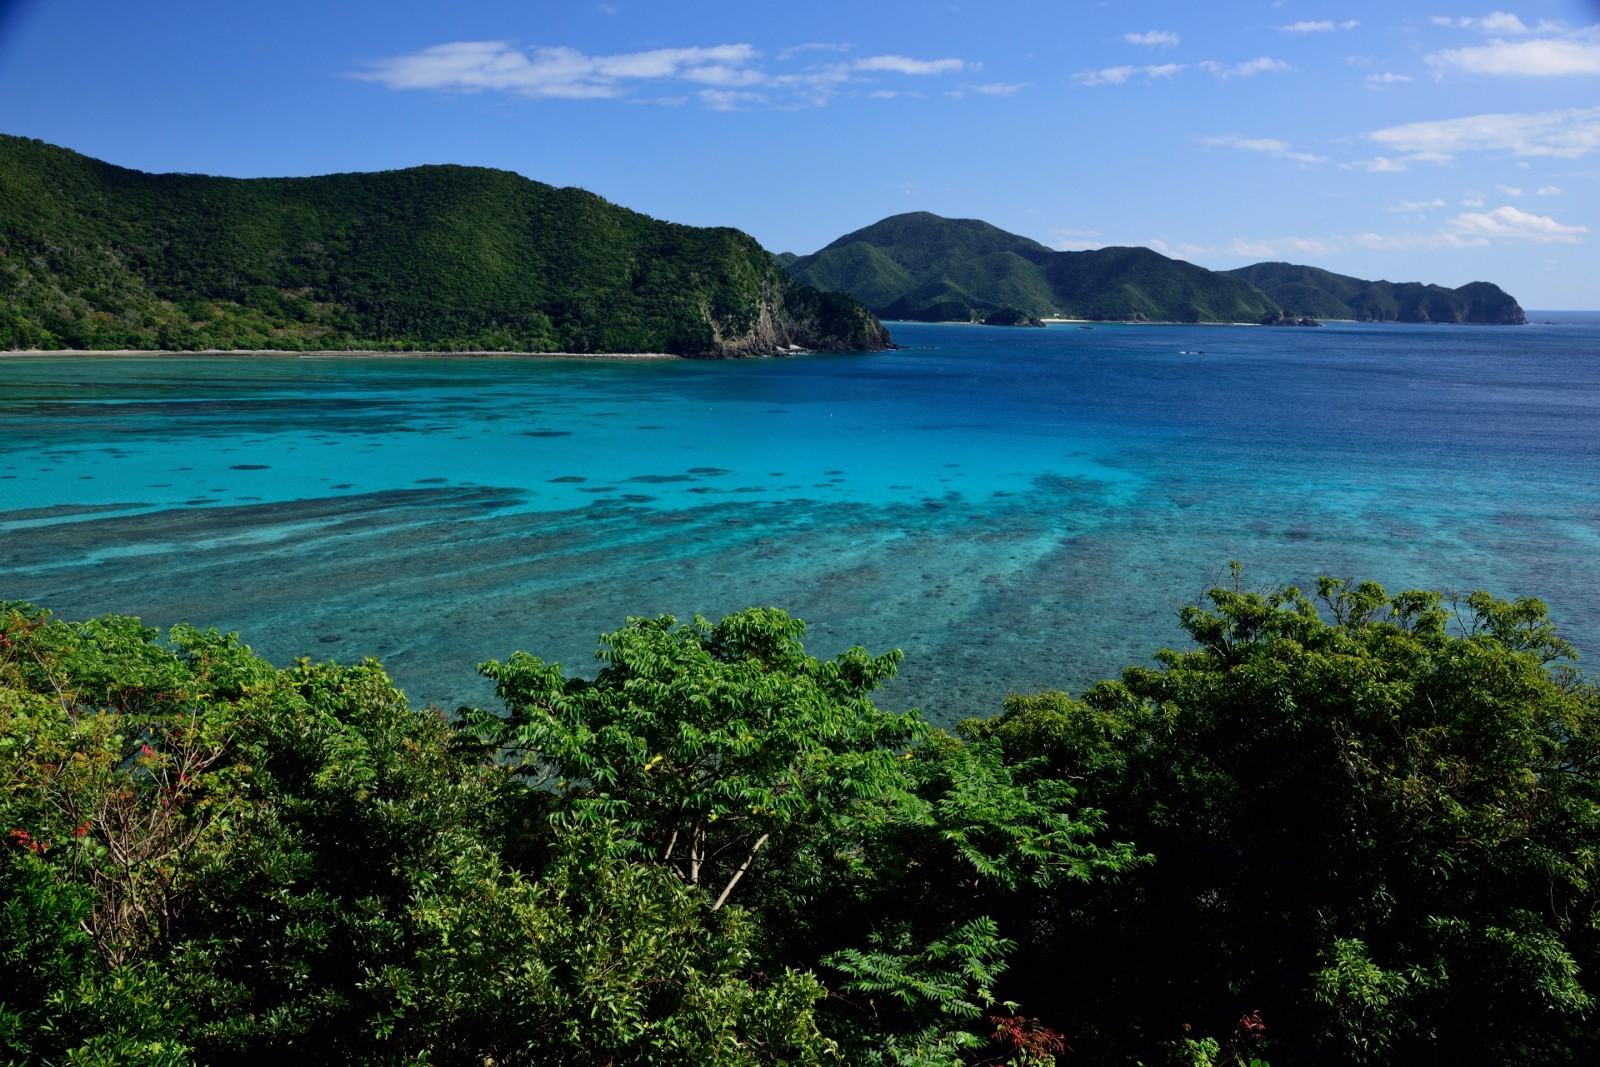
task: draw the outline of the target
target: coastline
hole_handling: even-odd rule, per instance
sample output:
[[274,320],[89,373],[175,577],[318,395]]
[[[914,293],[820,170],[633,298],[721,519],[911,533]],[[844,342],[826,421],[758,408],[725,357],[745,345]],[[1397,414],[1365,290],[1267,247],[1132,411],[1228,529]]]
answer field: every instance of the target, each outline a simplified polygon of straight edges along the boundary
[[[1148,326],[1245,326],[1256,327],[1264,325],[1258,322],[1229,322],[1211,321],[1185,322],[1162,320],[1128,320],[1082,319],[1055,317],[1044,317],[1039,320],[1047,325],[1057,324],[1112,325]],[[959,321],[925,322],[921,320],[882,320],[887,324],[892,322],[898,324],[954,326],[985,326],[982,322]]]
[[617,360],[679,360],[696,358],[668,353],[583,353],[561,352],[453,351],[318,350],[295,351],[254,349],[244,350],[104,350],[58,349],[54,350],[20,350],[0,351],[0,359],[110,358],[277,358],[281,359],[386,358],[399,359],[418,358],[532,359]]
[[1164,320],[1096,320],[1050,317],[1043,317],[1040,321],[1049,324],[1125,325],[1180,326],[1260,326],[1264,324],[1257,322],[1232,321],[1234,322],[1208,321],[1184,322]]

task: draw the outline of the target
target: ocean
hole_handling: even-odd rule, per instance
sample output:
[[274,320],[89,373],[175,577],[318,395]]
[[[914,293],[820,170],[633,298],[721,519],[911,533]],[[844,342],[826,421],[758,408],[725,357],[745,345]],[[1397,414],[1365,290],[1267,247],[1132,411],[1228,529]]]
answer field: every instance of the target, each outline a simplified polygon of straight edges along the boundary
[[596,637],[635,615],[717,616],[752,605],[779,606],[808,621],[807,650],[828,657],[852,646],[906,652],[899,678],[879,695],[883,707],[918,708],[939,724],[997,712],[1006,693],[1084,687],[1187,641],[1176,616],[1241,561],[1249,587],[1309,586],[1321,573],[1414,588],[1541,597],[1590,668],[1600,656],[1600,313],[1530,312],[1526,328],[1330,323],[1318,329],[1057,324],[1043,330],[891,323],[900,351],[728,362],[438,358],[31,358],[0,361],[0,599],[29,600],[69,619],[110,612],[234,631],[270,660],[380,658],[415,705],[493,704],[473,664],[520,649],[592,675]]

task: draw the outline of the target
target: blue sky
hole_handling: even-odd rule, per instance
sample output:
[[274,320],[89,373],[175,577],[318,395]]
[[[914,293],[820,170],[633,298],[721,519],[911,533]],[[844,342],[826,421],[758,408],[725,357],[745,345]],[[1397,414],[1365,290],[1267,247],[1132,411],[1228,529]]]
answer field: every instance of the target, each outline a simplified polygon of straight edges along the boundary
[[303,175],[449,162],[505,168],[551,184],[581,186],[624,206],[676,222],[740,227],[773,251],[808,252],[887,215],[915,210],[982,219],[1063,250],[1138,243],[1218,270],[1276,258],[1373,279],[1501,283],[1528,308],[1600,308],[1600,4],[1592,0],[1531,0],[1491,7],[1466,0],[1288,0],[1232,3],[874,0],[789,4],[745,0],[439,3],[0,0],[0,131],[39,138],[127,167],[243,176]]

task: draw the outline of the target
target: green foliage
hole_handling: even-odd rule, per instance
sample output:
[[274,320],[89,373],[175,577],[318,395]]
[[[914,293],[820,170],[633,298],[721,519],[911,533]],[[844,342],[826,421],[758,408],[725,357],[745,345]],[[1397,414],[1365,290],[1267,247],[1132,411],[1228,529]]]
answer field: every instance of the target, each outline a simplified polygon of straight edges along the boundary
[[1037,327],[1045,325],[1040,320],[1015,307],[1003,307],[989,314],[983,321],[983,325],[1000,326],[1030,326]]
[[947,219],[924,212],[896,215],[842,237],[820,251],[784,264],[793,277],[820,288],[848,291],[883,318],[931,321],[981,321],[993,313],[1012,308],[1023,319],[1050,316],[1111,320],[1256,322],[1279,308],[1251,283],[1167,258],[1144,248],[1111,248],[1080,252],[1059,252],[977,220]]
[[826,663],[803,652],[803,624],[776,609],[751,609],[720,620],[635,619],[600,641],[603,667],[593,681],[566,678],[560,668],[522,653],[481,665],[509,709],[505,718],[464,709],[460,725],[540,784],[537,809],[560,825],[621,827],[620,845],[634,860],[670,870],[688,887],[702,887],[713,912],[731,901],[758,923],[764,969],[799,966],[841,976],[818,1025],[852,1060],[952,1064],[957,1053],[984,1045],[980,1015],[995,1004],[995,981],[1010,945],[992,914],[1010,896],[1109,877],[1134,861],[1130,848],[1098,844],[1095,813],[1078,811],[1067,783],[1040,779],[1037,766],[1007,767],[996,743],[966,743],[927,728],[915,714],[895,715],[874,708],[868,694],[893,674],[899,653],[876,656],[855,648]]
[[862,997],[875,1016],[896,1014],[901,1018],[882,1042],[880,1053],[885,1062],[904,1067],[956,1067],[964,1062],[963,1054],[983,1046],[984,1040],[970,1028],[995,1001],[994,990],[1005,956],[1015,945],[1000,938],[995,921],[986,917],[969,921],[929,944],[917,945],[906,922],[887,934],[875,933],[867,949],[844,949],[830,955],[824,962],[847,976],[839,991]]
[[556,809],[586,820],[617,820],[640,855],[671,866],[689,885],[717,886],[715,905],[720,908],[769,842],[784,847],[786,835],[808,832],[839,804],[873,803],[900,784],[893,749],[919,739],[927,730],[916,716],[878,712],[866,695],[894,672],[900,653],[874,657],[857,648],[826,664],[803,653],[803,624],[778,610],[755,609],[729,616],[714,626],[699,618],[682,627],[671,616],[630,620],[622,630],[601,637],[603,668],[594,681],[564,678],[560,668],[523,653],[480,666],[510,710],[506,719],[465,711],[463,724],[490,743],[517,752],[525,771],[540,776],[554,790]]
[[1256,285],[1282,307],[1286,317],[1308,316],[1340,320],[1509,324],[1525,324],[1525,313],[1512,297],[1491,283],[1475,282],[1452,290],[1436,285],[1361,280],[1310,267],[1271,261],[1223,272]]
[[790,344],[813,349],[883,348],[889,336],[857,303],[824,296],[795,283],[749,236],[727,228],[703,229],[667,224],[617,207],[579,189],[557,189],[502,171],[450,166],[311,178],[234,180],[190,175],[152,175],[111,166],[36,141],[0,135],[0,348],[347,350],[654,351],[709,356],[785,351]]
[[1323,579],[1317,603],[1291,588],[1264,595],[1228,588],[1212,590],[1210,608],[1185,608],[1181,618],[1196,648],[1159,653],[1160,669],[1132,668],[1074,701],[1059,696],[1018,701],[978,731],[1007,745],[1010,757],[1041,756],[1106,811],[1107,829],[1155,856],[1113,906],[1109,899],[1064,922],[1066,940],[1092,959],[1098,989],[1067,980],[1057,987],[1095,1017],[1107,1041],[1181,1020],[1215,1032],[1243,1001],[1273,1025],[1274,1045],[1295,1062],[1581,1062],[1596,1053],[1588,1018],[1596,1000],[1595,836],[1600,827],[1594,757],[1600,706],[1595,690],[1564,665],[1572,650],[1554,633],[1541,603],[1411,592],[1389,596],[1380,586]]
[[1313,599],[1292,588],[1252,594],[1235,579],[1180,615],[1192,645],[1083,693],[1012,696],[999,716],[943,731],[871,703],[900,658],[853,649],[827,662],[805,654],[802,623],[772,608],[708,620],[634,619],[602,638],[597,676],[582,680],[522,652],[486,665],[507,713],[413,711],[376,663],[269,665],[230,635],[180,625],[163,633],[121,616],[67,623],[27,604],[0,603],[0,1057],[18,1063],[187,1065],[267,1062],[406,1064],[1049,1065],[1069,1047],[1087,1063],[1587,1063],[1596,1059],[1600,699],[1537,600],[1430,594],[1322,578]]

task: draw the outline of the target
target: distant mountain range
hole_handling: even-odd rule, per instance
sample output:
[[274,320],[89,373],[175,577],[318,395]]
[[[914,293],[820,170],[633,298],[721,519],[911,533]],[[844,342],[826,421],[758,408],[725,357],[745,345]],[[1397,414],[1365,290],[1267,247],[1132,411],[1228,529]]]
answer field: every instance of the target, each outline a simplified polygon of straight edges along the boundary
[[1453,290],[1434,285],[1361,281],[1309,267],[1270,263],[1218,273],[1135,246],[1073,252],[1056,251],[978,220],[943,218],[924,211],[893,216],[841,237],[811,256],[781,255],[777,258],[796,279],[820,288],[851,293],[881,318],[929,321],[981,321],[1000,311],[1012,318],[1054,317],[1122,321],[1221,322],[1280,322],[1311,318],[1422,322],[1525,323],[1516,301],[1493,284],[1478,282]]
[[1516,300],[1498,286],[1485,282],[1473,282],[1452,290],[1432,284],[1360,280],[1313,267],[1269,262],[1223,272],[1247,281],[1263,291],[1290,314],[1318,318],[1372,321],[1428,322],[1521,325],[1528,321]]
[[582,190],[554,188],[508,172],[450,165],[305,178],[243,180],[180,174],[149,174],[110,165],[42,142],[0,135],[0,349],[402,349],[671,353],[716,356],[886,347],[889,333],[854,298],[811,288],[791,278],[755,240],[737,229],[677,226],[620,208]]

